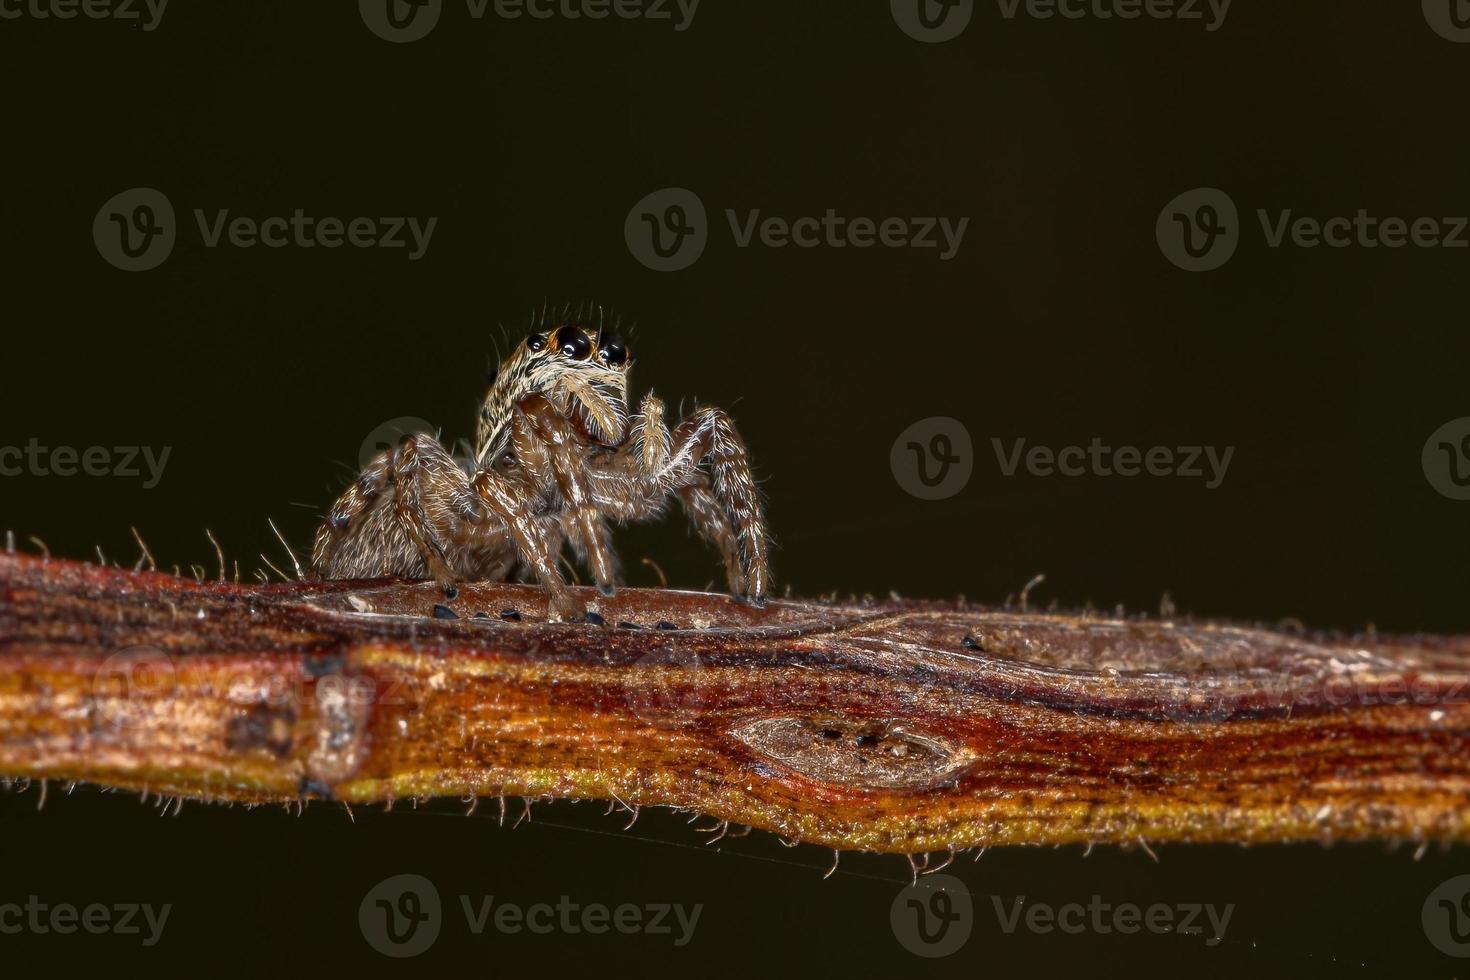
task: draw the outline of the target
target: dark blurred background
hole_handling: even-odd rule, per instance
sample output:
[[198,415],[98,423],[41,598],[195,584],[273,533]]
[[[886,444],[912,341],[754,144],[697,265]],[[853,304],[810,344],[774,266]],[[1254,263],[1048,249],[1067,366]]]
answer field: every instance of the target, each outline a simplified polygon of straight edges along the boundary
[[[942,44],[915,40],[886,2],[708,0],[667,20],[473,17],[463,0],[448,0],[427,37],[390,44],[351,3],[169,4],[160,20],[36,17],[36,0],[3,0],[0,36],[4,107],[2,446],[170,448],[161,478],[21,473],[0,478],[0,523],[66,557],[134,562],[133,525],[164,564],[215,566],[208,527],[248,576],[262,551],[284,564],[267,517],[301,550],[380,426],[410,416],[469,438],[489,358],[543,301],[598,299],[636,318],[634,388],[732,409],[769,495],[778,588],[999,601],[1044,571],[1032,601],[1155,610],[1164,595],[1193,615],[1344,630],[1470,631],[1470,508],[1420,456],[1432,432],[1469,414],[1464,248],[1270,247],[1255,213],[1445,219],[1470,214],[1461,90],[1470,78],[1470,48],[1448,18],[1466,4],[1234,3],[1222,21],[1201,1],[1198,19],[1041,18],[978,0],[964,32]],[[16,969],[88,961],[129,973],[441,970],[506,977],[566,968],[744,976],[999,976],[1081,968],[1094,975],[1453,975],[1419,923],[1430,890],[1470,868],[1466,851],[1406,847],[1162,848],[1159,861],[1117,849],[992,852],[956,871],[977,897],[976,932],[962,951],[938,961],[911,956],[888,928],[889,904],[909,877],[903,860],[854,857],[824,883],[828,854],[755,835],[714,853],[677,817],[648,814],[630,834],[590,805],[544,807],[514,834],[450,807],[363,814],[316,806],[302,816],[191,806],[165,819],[137,799],[56,791],[38,815],[34,793],[4,797],[0,901],[173,903],[156,947],[118,936],[0,935],[0,953]],[[704,903],[694,940],[678,949],[663,936],[469,935],[461,920],[417,960],[382,959],[358,931],[357,904],[379,879],[409,871],[434,881],[454,921],[460,894],[537,901]],[[1003,933],[987,895],[1051,902],[1235,903],[1224,943],[1185,936]],[[738,247],[725,216],[821,217],[829,208],[845,218],[968,218],[960,249],[946,262],[935,248]],[[1225,478],[1004,475],[991,443],[1084,447],[1095,437],[1112,446],[1235,448]],[[428,248],[206,247],[193,214],[289,218],[298,208],[311,218],[437,218]],[[1166,203],[1200,186],[1222,189],[1239,209],[1234,257],[1208,273],[1177,269],[1154,234]],[[151,271],[121,271],[103,258],[92,229],[105,201],[138,187],[160,190],[177,214],[173,251]],[[708,211],[706,250],[677,272],[646,268],[624,234],[634,204],[669,186],[691,190]],[[973,441],[972,477],[947,500],[919,500],[889,463],[899,433],[931,417],[955,418]],[[704,586],[718,565],[677,518],[618,534],[630,582],[651,584],[650,556],[681,586]]]

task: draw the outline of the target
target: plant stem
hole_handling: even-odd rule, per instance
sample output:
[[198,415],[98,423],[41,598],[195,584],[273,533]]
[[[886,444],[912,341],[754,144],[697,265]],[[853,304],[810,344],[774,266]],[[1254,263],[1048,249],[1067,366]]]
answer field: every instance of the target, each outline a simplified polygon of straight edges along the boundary
[[0,777],[78,781],[212,801],[338,800],[350,804],[448,795],[558,797],[678,807],[835,848],[907,853],[998,844],[1402,838],[1469,840],[1470,638],[1312,636],[1202,623],[1062,615],[925,602],[774,602],[758,610],[719,595],[635,588],[586,598],[605,625],[546,623],[541,590],[526,585],[464,585],[452,602],[428,582],[307,582],[257,586],[205,581],[0,553]]

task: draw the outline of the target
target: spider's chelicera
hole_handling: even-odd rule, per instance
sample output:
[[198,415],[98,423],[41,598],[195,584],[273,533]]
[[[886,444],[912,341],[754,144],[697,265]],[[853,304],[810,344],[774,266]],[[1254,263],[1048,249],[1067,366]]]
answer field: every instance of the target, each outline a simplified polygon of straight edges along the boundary
[[729,415],[717,408],[701,408],[671,428],[665,423],[663,402],[650,391],[630,415],[626,383],[633,358],[614,323],[607,323],[599,307],[539,314],[530,334],[500,365],[479,414],[473,467],[463,468],[433,436],[413,435],[376,457],[338,500],[315,537],[312,570],[318,578],[431,577],[450,593],[457,581],[536,580],[547,590],[553,618],[580,621],[586,609],[561,576],[557,561],[568,542],[604,594],[611,595],[620,579],[608,525],[660,517],[671,495],[679,499],[697,530],[721,551],[732,594],[762,606],[770,586],[763,507],[744,444]]

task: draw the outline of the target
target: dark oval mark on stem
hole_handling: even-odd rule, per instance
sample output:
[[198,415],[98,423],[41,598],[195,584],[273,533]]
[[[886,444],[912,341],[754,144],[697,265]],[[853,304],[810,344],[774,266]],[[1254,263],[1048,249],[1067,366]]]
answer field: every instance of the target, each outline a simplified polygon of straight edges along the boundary
[[776,717],[751,721],[732,730],[733,736],[762,755],[813,779],[855,788],[924,789],[949,781],[973,760],[973,755],[938,737],[878,721],[825,718]]

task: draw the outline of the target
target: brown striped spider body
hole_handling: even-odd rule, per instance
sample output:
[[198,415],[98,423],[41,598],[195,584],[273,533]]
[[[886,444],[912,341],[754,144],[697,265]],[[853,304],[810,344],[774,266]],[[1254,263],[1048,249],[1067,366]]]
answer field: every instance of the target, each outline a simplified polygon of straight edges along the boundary
[[374,459],[331,509],[314,542],[312,573],[322,579],[393,577],[434,579],[451,595],[458,581],[536,580],[547,590],[552,618],[580,621],[586,610],[559,573],[558,560],[568,542],[604,595],[612,595],[620,577],[608,526],[660,517],[671,497],[678,497],[697,531],[720,550],[732,595],[763,606],[770,584],[763,507],[744,444],[730,417],[718,408],[701,408],[671,428],[665,423],[663,402],[650,391],[633,415],[628,410],[627,379],[633,361],[614,324],[608,325],[600,309],[583,308],[533,317],[532,334],[501,363],[480,410],[473,467],[462,467],[433,436],[412,435]]

